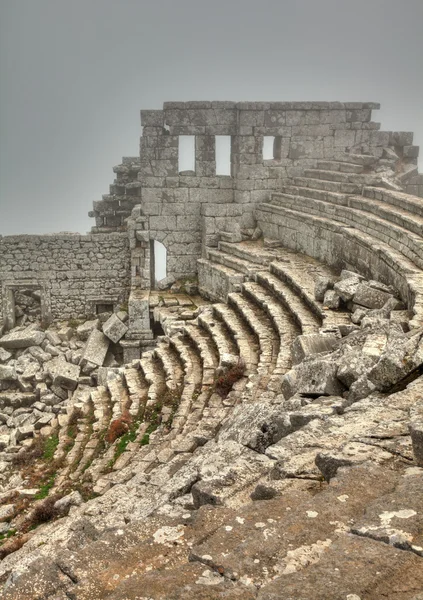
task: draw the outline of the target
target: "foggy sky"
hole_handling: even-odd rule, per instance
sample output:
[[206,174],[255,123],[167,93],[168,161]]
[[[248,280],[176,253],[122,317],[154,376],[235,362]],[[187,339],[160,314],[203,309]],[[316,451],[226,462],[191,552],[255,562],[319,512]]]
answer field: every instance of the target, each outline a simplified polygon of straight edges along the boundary
[[423,0],[28,0],[0,0],[0,234],[78,231],[84,234],[94,223],[86,214],[114,180],[112,169],[125,156],[138,155],[140,128],[139,109],[161,108],[163,101],[210,100],[253,100],[273,101],[310,100],[382,102],[382,110],[373,112],[373,120],[381,121],[383,130],[415,131],[414,143],[423,147]]

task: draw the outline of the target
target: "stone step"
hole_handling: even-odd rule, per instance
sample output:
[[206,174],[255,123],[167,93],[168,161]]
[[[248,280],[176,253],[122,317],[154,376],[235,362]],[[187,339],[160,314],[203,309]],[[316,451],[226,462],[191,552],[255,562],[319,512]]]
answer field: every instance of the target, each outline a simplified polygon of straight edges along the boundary
[[[423,229],[423,218],[411,213],[407,210],[391,204],[388,204],[384,201],[360,195],[354,195],[344,194],[304,187],[283,186],[283,193],[292,196],[296,196],[312,198],[358,209],[375,214],[418,235],[422,235]],[[275,198],[280,194],[276,193]],[[273,194],[270,201],[272,202]]]
[[338,182],[347,183],[351,183],[359,185],[371,185],[371,182],[375,180],[375,175],[348,173],[337,171],[331,171],[319,169],[305,169],[304,173],[305,177],[309,177],[315,179]]
[[270,320],[257,306],[241,294],[232,293],[228,295],[228,304],[236,309],[240,315],[255,333],[258,339],[260,352],[258,367],[257,371],[261,375],[270,374],[275,366],[279,348],[279,341],[276,335]]
[[421,268],[423,268],[423,238],[393,223],[371,213],[359,209],[336,205],[330,202],[285,194],[279,195],[275,194],[271,197],[273,202],[277,201],[288,208],[308,213],[325,216],[330,214],[333,219],[358,229],[388,244],[403,254]]
[[117,373],[109,373],[107,381],[107,387],[109,391],[112,405],[112,420],[115,420],[119,418],[129,410],[131,402],[127,387],[124,381],[122,371]]
[[327,217],[317,216],[300,211],[270,204],[260,204],[256,210],[256,217],[265,234],[271,224],[272,238],[277,230],[277,238],[284,238],[286,228],[293,228],[304,237],[296,237],[293,244],[290,240],[286,239],[292,249],[311,255],[321,255],[321,248],[314,248],[314,239],[323,240],[328,248],[325,258],[330,263],[335,263],[334,256],[329,252],[335,236],[339,235],[339,239],[343,241],[343,245],[341,249],[344,254],[337,254],[336,264],[342,261],[341,255],[348,256],[348,266],[370,278],[375,278],[377,272],[380,280],[385,283],[391,284],[398,290],[413,312],[414,317],[410,323],[410,327],[419,327],[423,325],[423,275],[420,269],[402,254],[393,248],[379,240],[375,241],[374,237],[355,228],[344,225]]
[[357,154],[341,152],[334,152],[332,159],[336,161],[342,162],[346,162],[354,164],[366,166],[370,166],[376,163],[378,159],[374,155]]
[[258,264],[261,268],[264,266],[269,265],[271,261],[275,258],[274,253],[267,250],[262,246],[260,246],[255,242],[231,243],[219,242],[219,249],[220,251],[240,259],[245,262],[251,264],[250,271],[254,271]]
[[239,258],[233,255],[228,254],[219,250],[211,250],[207,249],[207,258],[212,262],[220,264],[237,272],[245,275],[249,277],[253,277],[256,265]]
[[336,171],[348,173],[353,173],[360,174],[364,172],[364,165],[358,164],[351,162],[346,162],[331,160],[324,160],[322,161],[317,161],[317,168],[323,170],[332,171]]
[[[303,303],[303,310],[307,307],[314,317],[315,322],[327,329],[350,323],[350,316],[348,312],[323,308],[323,304],[317,301],[314,296],[314,291],[316,280],[322,277],[329,278],[335,277],[333,271],[325,265],[316,261],[312,263],[305,257],[297,254],[288,261],[275,261],[270,266],[270,272],[293,291],[297,298],[301,299]],[[307,315],[304,323],[309,330],[310,323],[310,315]],[[303,311],[297,309],[297,313],[303,320],[305,315]],[[288,295],[286,295],[286,300],[288,300]],[[312,329],[316,326],[312,324]]]
[[365,186],[363,189],[363,196],[385,202],[407,211],[420,217],[423,217],[423,198],[404,193],[379,188],[371,186]]
[[[293,178],[293,183],[295,186],[338,193],[347,194],[360,194],[363,187],[362,184],[325,180],[316,178],[312,176],[310,177],[297,177]],[[283,186],[284,191],[288,186]]]
[[286,307],[297,325],[303,334],[317,333],[322,323],[322,318],[313,313],[298,294],[287,283],[277,276],[277,265],[272,272],[260,272],[257,276],[257,282],[271,291],[274,297],[278,299],[279,303]]
[[166,388],[166,376],[159,361],[153,357],[153,352],[148,352],[143,354],[143,356],[140,360],[140,366],[145,379],[149,385],[146,408],[156,405],[159,401]]
[[199,290],[201,295],[213,301],[226,301],[228,293],[241,290],[241,285],[245,279],[245,275],[234,269],[206,259],[197,259]]
[[211,338],[207,334],[207,333],[196,325],[188,325],[183,328],[186,335],[187,335],[199,354],[201,359],[203,374],[202,381],[202,385],[212,385],[215,378],[215,372],[219,362],[218,353]]
[[183,368],[172,346],[167,342],[160,342],[156,347],[154,351],[154,355],[161,363],[166,376],[166,384],[169,389],[175,389],[182,386],[184,373]]
[[219,349],[219,362],[220,362],[222,355],[232,355],[234,356],[238,354],[238,350],[229,332],[222,322],[214,317],[212,307],[203,311],[198,317],[198,324],[205,329],[213,339],[216,347]]
[[253,301],[263,310],[267,313],[273,324],[279,338],[279,350],[276,363],[276,368],[279,373],[284,373],[291,368],[292,363],[290,347],[295,338],[300,332],[298,327],[294,322],[288,310],[266,289],[258,283],[252,282],[246,282],[243,286],[243,294]]
[[130,368],[125,368],[124,375],[131,401],[129,409],[130,415],[134,418],[141,418],[144,411],[148,396],[148,385],[140,369],[138,368],[132,367]]
[[258,340],[254,332],[244,320],[239,315],[234,309],[226,304],[213,304],[213,312],[231,334],[234,341],[237,347],[239,355],[245,364],[247,373],[251,373],[255,372],[259,360],[258,353]]

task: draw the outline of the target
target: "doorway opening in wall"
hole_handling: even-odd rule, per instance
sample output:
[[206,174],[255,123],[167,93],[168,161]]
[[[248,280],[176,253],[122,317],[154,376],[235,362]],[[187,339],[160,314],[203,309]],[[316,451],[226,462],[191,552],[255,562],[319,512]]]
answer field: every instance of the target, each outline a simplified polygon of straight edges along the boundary
[[179,173],[184,172],[191,172],[195,175],[195,136],[183,135],[179,136],[178,151],[178,155],[179,159],[178,168]]
[[231,136],[215,135],[216,170],[216,175],[231,175]]
[[150,254],[151,276],[151,285],[152,289],[157,289],[157,284],[167,276],[167,250],[165,246],[160,242],[156,240],[150,240]]

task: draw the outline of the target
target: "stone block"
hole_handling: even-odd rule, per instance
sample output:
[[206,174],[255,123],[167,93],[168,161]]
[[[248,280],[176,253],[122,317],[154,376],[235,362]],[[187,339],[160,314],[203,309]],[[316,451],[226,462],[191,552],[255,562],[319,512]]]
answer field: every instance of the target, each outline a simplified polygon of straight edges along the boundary
[[338,293],[334,290],[327,290],[324,296],[324,298],[323,303],[325,307],[331,309],[335,309],[335,310],[339,308],[341,299]]
[[331,334],[321,334],[317,333],[315,334],[309,334],[297,336],[292,345],[292,353],[293,363],[296,364],[300,363],[305,357],[326,352],[332,352],[337,342],[336,336]]
[[353,297],[353,301],[354,303],[365,307],[371,309],[380,309],[384,306],[387,301],[393,297],[392,294],[386,292],[372,287],[366,283],[360,283]]
[[24,329],[20,328],[15,329],[0,338],[0,346],[6,349],[20,349],[32,346],[40,346],[45,337],[45,333],[30,326],[30,327]]
[[128,328],[120,319],[116,314],[113,314],[104,324],[102,328],[103,332],[112,342],[116,343],[125,335],[128,330]]
[[65,389],[72,390],[76,389],[78,384],[78,380],[80,373],[80,367],[71,363],[61,361],[57,363],[54,374],[53,385],[58,386]]
[[86,341],[88,338],[93,329],[98,329],[99,327],[99,322],[98,318],[93,320],[87,321],[77,327],[76,333],[79,340]]
[[91,333],[87,341],[82,358],[80,363],[83,368],[87,363],[91,363],[96,366],[103,366],[104,361],[108,350],[110,341],[101,331],[94,329]]

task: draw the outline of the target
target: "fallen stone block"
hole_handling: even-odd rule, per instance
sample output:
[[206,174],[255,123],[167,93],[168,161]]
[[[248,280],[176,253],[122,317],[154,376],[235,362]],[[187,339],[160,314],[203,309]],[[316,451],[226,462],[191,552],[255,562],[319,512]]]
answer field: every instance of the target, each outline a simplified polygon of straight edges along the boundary
[[338,362],[337,378],[348,388],[361,377],[366,375],[373,367],[377,359],[367,355],[363,354],[361,350],[357,348],[354,348],[349,351],[345,352]]
[[325,395],[336,396],[341,395],[345,388],[336,376],[337,370],[337,365],[331,358],[326,359],[305,361],[284,375],[281,387],[281,391],[287,400],[295,394],[312,395]]
[[99,327],[99,323],[100,323],[98,319],[94,319],[94,320],[87,321],[77,327],[76,333],[79,340],[86,341],[91,333],[93,329],[98,329]]
[[4,363],[10,360],[11,357],[12,359],[12,354],[3,348],[0,347],[0,363]]
[[120,320],[116,314],[113,314],[104,324],[102,328],[103,332],[112,342],[116,343],[128,332],[128,327]]
[[321,277],[316,280],[314,291],[315,299],[320,302],[323,302],[325,294],[328,290],[333,288],[333,282],[329,278]]
[[70,340],[73,336],[74,334],[74,330],[70,327],[67,326],[60,329],[57,334],[62,343]]
[[334,290],[340,297],[345,303],[352,299],[357,291],[357,289],[360,284],[360,280],[356,276],[342,279],[334,285]]
[[16,329],[12,331],[0,338],[0,346],[7,349],[17,349],[26,348],[32,346],[40,346],[45,337],[45,333],[36,329],[33,327],[29,327],[24,329]]
[[387,301],[394,297],[393,295],[385,291],[372,287],[367,283],[360,283],[353,297],[353,302],[366,308],[373,309],[381,309],[385,305]]
[[104,361],[109,347],[110,341],[101,331],[94,329],[91,333],[87,341],[80,364],[83,368],[90,363],[96,366],[103,366]]
[[165,290],[171,287],[171,285],[175,283],[176,279],[173,275],[170,275],[157,282],[157,289],[160,290]]
[[335,310],[339,308],[341,300],[341,299],[338,293],[334,290],[329,290],[325,293],[324,297],[323,302],[324,307]]
[[24,425],[26,426],[19,427],[16,429],[15,438],[17,443],[27,438],[32,437],[34,433],[34,429],[33,425]]
[[332,334],[321,334],[318,333],[314,334],[309,334],[297,336],[292,345],[292,353],[293,363],[296,364],[300,363],[305,357],[326,352],[330,352],[334,350],[337,340],[336,336]]
[[0,365],[0,381],[14,381],[17,379],[17,375],[15,370],[12,366]]
[[328,452],[321,452],[316,455],[315,463],[319,470],[320,470],[326,481],[330,481],[336,474],[339,468],[355,466],[368,461],[372,461],[379,464],[392,458],[391,453],[384,451],[376,446],[372,446],[358,442],[349,442],[341,448]]
[[70,390],[75,390],[78,384],[78,380],[80,373],[80,366],[65,362],[60,362],[56,368],[54,377],[53,381],[53,385]]

